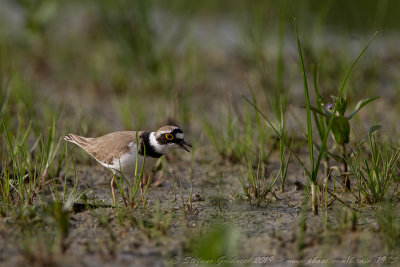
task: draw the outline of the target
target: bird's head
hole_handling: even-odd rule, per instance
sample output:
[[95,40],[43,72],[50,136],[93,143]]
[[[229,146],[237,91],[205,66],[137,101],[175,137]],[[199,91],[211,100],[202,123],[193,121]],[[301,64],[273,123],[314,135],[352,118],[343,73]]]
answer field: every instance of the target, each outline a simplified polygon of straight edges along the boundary
[[150,143],[155,150],[159,153],[164,154],[168,153],[171,149],[179,148],[184,150],[190,152],[187,147],[193,147],[184,140],[184,134],[182,130],[178,127],[174,126],[164,126],[154,132],[150,136]]

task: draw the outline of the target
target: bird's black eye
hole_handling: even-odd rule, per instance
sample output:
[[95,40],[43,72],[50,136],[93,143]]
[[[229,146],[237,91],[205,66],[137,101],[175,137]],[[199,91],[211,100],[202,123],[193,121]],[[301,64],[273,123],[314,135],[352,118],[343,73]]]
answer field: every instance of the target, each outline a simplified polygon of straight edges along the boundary
[[165,138],[168,140],[173,140],[174,138],[174,136],[172,134],[168,133],[166,135],[165,133]]

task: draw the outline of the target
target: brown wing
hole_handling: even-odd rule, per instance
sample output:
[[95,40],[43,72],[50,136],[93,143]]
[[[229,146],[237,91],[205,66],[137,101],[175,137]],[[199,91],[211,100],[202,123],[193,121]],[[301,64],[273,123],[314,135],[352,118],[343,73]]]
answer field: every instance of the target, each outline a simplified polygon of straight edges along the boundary
[[139,132],[133,131],[122,131],[120,132],[114,132],[100,137],[94,138],[88,138],[70,134],[64,137],[65,140],[76,144],[83,149],[97,160],[104,163],[111,164],[114,158],[118,158],[122,155],[130,151],[133,148],[129,145],[133,142],[136,143],[136,132],[138,139],[142,133],[140,130]]

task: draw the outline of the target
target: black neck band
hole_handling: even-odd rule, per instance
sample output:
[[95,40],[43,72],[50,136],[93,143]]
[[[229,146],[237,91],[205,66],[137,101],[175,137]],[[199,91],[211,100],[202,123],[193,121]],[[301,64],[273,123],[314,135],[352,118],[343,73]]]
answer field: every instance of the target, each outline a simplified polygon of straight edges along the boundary
[[162,154],[157,152],[150,143],[150,132],[143,132],[139,138],[143,140],[140,142],[139,155],[144,155],[144,153],[146,157],[159,158],[164,155]]

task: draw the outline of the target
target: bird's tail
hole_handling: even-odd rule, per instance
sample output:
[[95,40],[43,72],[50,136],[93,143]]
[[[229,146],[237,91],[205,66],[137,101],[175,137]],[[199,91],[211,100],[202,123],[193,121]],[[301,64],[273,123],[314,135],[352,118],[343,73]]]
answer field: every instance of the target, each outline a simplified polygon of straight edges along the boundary
[[67,134],[64,138],[65,141],[73,143],[83,148],[89,145],[90,144],[89,141],[90,138],[87,138],[73,134]]

